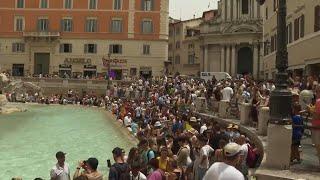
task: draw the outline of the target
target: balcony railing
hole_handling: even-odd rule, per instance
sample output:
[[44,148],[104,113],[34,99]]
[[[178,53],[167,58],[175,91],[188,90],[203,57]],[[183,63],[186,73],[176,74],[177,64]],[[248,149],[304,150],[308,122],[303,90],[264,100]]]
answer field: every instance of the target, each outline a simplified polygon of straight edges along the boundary
[[26,37],[60,37],[60,32],[23,32],[23,36]]

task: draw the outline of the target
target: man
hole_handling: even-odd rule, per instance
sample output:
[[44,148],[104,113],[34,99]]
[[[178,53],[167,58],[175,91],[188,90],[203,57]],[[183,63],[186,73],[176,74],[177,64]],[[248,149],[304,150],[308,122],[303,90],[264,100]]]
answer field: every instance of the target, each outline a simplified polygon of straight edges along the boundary
[[124,126],[126,127],[130,127],[131,125],[132,120],[130,111],[127,115],[126,117],[125,115],[124,122]]
[[[99,163],[97,159],[93,157],[91,158],[87,159],[89,160],[79,162],[77,169],[74,174],[73,179],[75,179],[79,177],[80,176],[85,176],[89,179],[87,180],[103,180],[103,176],[99,171],[98,173],[97,168]],[[80,169],[82,168],[85,170],[80,173]]]
[[113,156],[115,163],[110,167],[109,176],[108,180],[129,180],[130,178],[130,173],[129,166],[128,164],[124,162],[123,153],[123,149],[117,147],[113,149],[112,154],[113,152]]
[[248,144],[246,142],[246,137],[244,135],[240,135],[242,136],[236,138],[236,143],[240,145],[241,147],[241,163],[239,168],[242,173],[244,176],[248,175],[247,157],[248,155]]
[[56,157],[57,161],[56,165],[52,168],[50,172],[50,176],[51,180],[70,180],[70,171],[69,166],[66,162],[65,164],[65,154],[67,154],[62,152],[62,151],[60,151],[56,153]]
[[203,180],[244,180],[244,177],[240,171],[235,168],[240,159],[241,150],[241,146],[235,143],[229,143],[223,148],[224,154],[224,162],[217,162],[215,163],[209,168],[204,177]]
[[130,180],[147,180],[147,178],[144,174],[140,172],[141,168],[141,164],[140,166],[139,162],[134,162],[131,166],[130,176]]
[[229,101],[230,101],[234,93],[232,88],[231,88],[229,83],[227,81],[226,86],[223,90],[222,88],[221,94],[222,92],[222,100]]
[[209,159],[211,155],[214,151],[214,149],[209,145],[207,145],[207,139],[204,135],[200,135],[198,138],[200,147],[201,147],[200,152],[200,160],[199,165],[197,171],[198,178],[196,179],[202,180],[206,172],[209,167]]

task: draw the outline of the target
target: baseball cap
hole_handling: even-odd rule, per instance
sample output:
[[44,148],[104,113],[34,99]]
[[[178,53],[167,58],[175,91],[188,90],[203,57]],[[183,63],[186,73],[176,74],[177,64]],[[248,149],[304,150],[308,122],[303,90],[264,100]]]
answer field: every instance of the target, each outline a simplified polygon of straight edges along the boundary
[[63,151],[58,151],[56,154],[56,158],[61,158],[65,157],[66,153],[62,152]]
[[122,156],[123,149],[122,149],[118,147],[117,147],[113,149],[112,153],[117,157]]
[[241,150],[241,146],[239,144],[232,142],[233,143],[229,143],[223,148],[224,152],[224,155],[227,157],[231,157],[237,155]]

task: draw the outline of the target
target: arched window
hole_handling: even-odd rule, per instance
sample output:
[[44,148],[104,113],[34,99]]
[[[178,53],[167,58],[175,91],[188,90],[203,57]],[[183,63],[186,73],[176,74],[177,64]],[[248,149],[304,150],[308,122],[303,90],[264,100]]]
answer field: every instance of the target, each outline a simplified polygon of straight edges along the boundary
[[317,5],[315,8],[315,17],[314,28],[315,33],[316,32],[320,31],[320,5]]
[[248,14],[249,12],[249,4],[248,0],[242,0],[242,14]]

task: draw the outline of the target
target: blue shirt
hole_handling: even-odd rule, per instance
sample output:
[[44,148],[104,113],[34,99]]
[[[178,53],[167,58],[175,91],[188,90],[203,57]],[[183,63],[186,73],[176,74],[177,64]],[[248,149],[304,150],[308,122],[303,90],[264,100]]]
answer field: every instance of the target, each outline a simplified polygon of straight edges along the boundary
[[301,140],[303,133],[303,127],[294,127],[298,125],[303,125],[303,120],[301,116],[299,115],[294,115],[292,118],[293,131],[292,132],[292,139],[295,140]]

